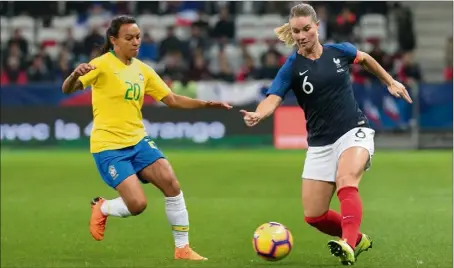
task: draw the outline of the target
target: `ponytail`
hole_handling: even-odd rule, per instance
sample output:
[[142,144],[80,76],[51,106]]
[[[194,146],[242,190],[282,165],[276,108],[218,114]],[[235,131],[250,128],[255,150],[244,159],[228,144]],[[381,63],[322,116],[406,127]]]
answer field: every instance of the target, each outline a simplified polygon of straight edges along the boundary
[[106,32],[106,39],[104,44],[101,48],[100,53],[100,55],[102,55],[108,52],[113,49],[113,46],[110,40],[111,32],[111,28],[109,27]]
[[286,46],[294,46],[295,44],[295,42],[292,36],[290,24],[289,23],[285,23],[285,24],[279,27],[275,28],[275,30],[274,31],[280,41],[284,42]]

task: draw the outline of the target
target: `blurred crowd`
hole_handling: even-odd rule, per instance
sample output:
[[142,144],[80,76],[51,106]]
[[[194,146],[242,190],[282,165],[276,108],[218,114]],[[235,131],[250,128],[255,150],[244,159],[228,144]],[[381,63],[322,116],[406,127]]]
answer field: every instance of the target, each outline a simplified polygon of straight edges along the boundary
[[[219,80],[231,82],[255,79],[273,79],[282,64],[292,49],[285,47],[272,37],[264,41],[265,49],[258,54],[251,42],[237,37],[238,28],[235,23],[235,18],[240,14],[277,14],[286,19],[289,9],[295,2],[168,2],[164,1],[154,2],[65,2],[64,8],[58,2],[32,7],[22,2],[14,2],[13,15],[25,15],[42,18],[44,26],[48,25],[55,14],[62,16],[76,13],[80,22],[95,14],[111,17],[117,14],[150,14],[165,15],[181,13],[187,10],[196,10],[197,15],[187,26],[188,31],[183,38],[176,34],[176,26],[167,26],[164,38],[157,39],[153,34],[153,30],[144,31],[141,48],[138,57],[152,66],[166,80],[179,81],[185,84],[190,81],[209,80]],[[388,4],[384,2],[314,2],[320,21],[320,37],[323,42],[349,41],[355,44],[367,41],[367,46],[361,48],[369,53],[390,72],[404,82],[408,79],[423,80],[419,65],[413,60],[416,43],[411,12],[398,4]],[[69,75],[77,64],[88,61],[96,56],[105,38],[105,33],[98,28],[94,28],[80,40],[75,37],[72,28],[68,28],[64,39],[53,56],[48,52],[49,42],[38,43],[29,41],[22,36],[21,29],[15,28],[8,42],[2,42],[1,84],[15,84],[60,82]],[[397,21],[396,48],[391,50],[383,48],[383,41],[379,39],[362,40],[355,29],[361,16],[370,12],[382,14],[386,16],[393,14]],[[446,79],[452,79],[452,37],[447,42]],[[353,77],[357,83],[361,83],[374,78],[363,70],[353,67]],[[218,18],[213,21],[212,16]],[[9,15],[3,12],[2,16]]]

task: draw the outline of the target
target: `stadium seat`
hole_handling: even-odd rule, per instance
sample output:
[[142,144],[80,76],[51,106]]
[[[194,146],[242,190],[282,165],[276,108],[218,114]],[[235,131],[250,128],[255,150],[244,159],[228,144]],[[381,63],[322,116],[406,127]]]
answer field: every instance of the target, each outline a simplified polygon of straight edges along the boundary
[[75,15],[71,15],[67,16],[56,16],[52,18],[51,25],[52,28],[70,28],[75,27],[73,26],[77,24],[77,16]]
[[15,28],[26,29],[33,29],[35,25],[35,19],[29,16],[21,15],[22,16],[17,16],[10,19],[10,26],[15,29]]
[[361,35],[361,36],[363,40],[372,39],[378,39],[382,40],[386,38],[387,34],[387,20],[385,16],[380,14],[366,14],[360,19]]
[[159,16],[151,15],[141,15],[137,17],[137,22],[139,26],[139,27],[146,28],[154,28],[160,26],[160,18]]
[[251,15],[238,15],[235,20],[235,24],[237,28],[237,29],[243,27],[260,26],[261,21],[259,16]]

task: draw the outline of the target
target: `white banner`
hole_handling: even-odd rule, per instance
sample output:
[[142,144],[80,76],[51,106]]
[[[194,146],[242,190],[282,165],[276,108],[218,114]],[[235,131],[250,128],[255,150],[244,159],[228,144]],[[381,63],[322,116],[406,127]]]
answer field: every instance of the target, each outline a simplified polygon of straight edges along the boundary
[[197,98],[203,100],[224,101],[230,104],[235,105],[245,105],[258,102],[263,98],[262,93],[261,95],[262,88],[266,87],[266,88],[270,85],[271,81],[248,81],[240,83],[232,83],[213,81],[211,82],[197,82]]

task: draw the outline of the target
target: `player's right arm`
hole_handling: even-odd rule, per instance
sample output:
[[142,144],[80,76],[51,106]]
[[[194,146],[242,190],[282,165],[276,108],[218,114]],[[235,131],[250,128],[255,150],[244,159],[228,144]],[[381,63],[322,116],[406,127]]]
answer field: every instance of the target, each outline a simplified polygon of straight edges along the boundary
[[243,110],[239,111],[244,115],[244,120],[247,126],[253,126],[259,123],[259,122],[273,114],[276,109],[278,108],[288,91],[291,89],[293,77],[293,64],[296,57],[296,53],[291,55],[280,69],[267,92],[267,96],[257,107],[255,112],[250,112]]
[[82,63],[66,78],[62,86],[62,93],[69,94],[79,90],[82,90],[93,83],[97,76],[98,72],[92,70],[96,70],[95,66],[91,64]]

